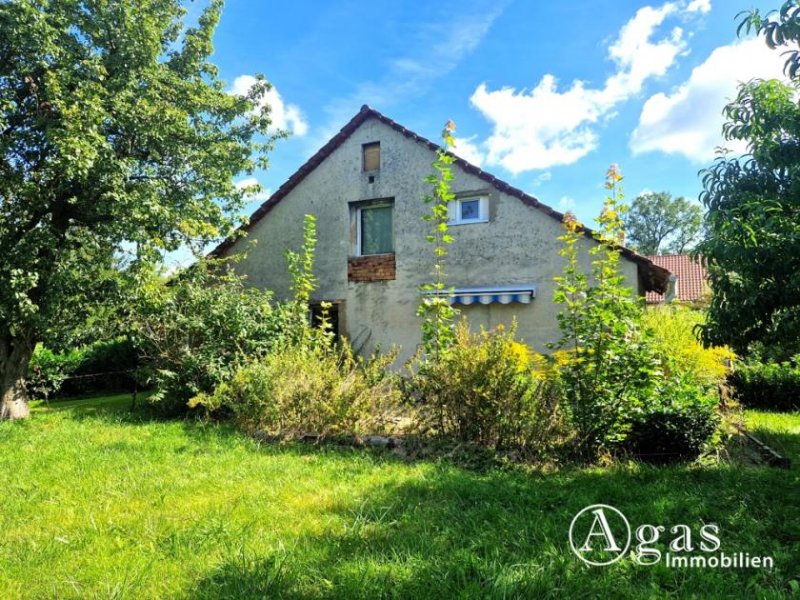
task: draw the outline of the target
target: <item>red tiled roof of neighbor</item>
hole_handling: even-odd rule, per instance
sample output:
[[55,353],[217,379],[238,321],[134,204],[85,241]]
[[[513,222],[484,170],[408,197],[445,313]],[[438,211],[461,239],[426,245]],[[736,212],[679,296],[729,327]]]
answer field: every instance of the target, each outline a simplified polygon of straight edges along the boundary
[[[435,151],[442,149],[438,145],[406,128],[368,105],[363,105],[358,113],[332,138],[265,201],[251,216],[248,222],[240,228],[240,232],[245,232],[260,220],[310,173],[350,137],[355,130],[369,118],[375,118],[405,136]],[[552,218],[562,222],[564,215],[541,202],[536,198],[486,172],[458,156],[454,156],[454,163],[465,171],[476,176],[502,192],[517,198],[525,204],[541,211]],[[647,258],[623,247],[620,252],[627,258],[638,264],[640,276],[645,289],[660,292],[666,291],[669,275],[668,271],[660,267]],[[234,244],[235,240],[229,237],[212,250],[209,256],[223,256]],[[592,239],[595,235],[589,228],[583,227],[584,234]]]
[[[683,254],[679,255],[671,255],[651,256],[647,257],[655,264],[668,270],[677,277],[677,290],[676,299],[681,301],[692,302],[701,300],[708,290],[708,277],[707,270],[702,262],[702,257],[698,258]],[[656,292],[648,291],[646,297],[646,303],[658,303],[664,301],[664,295]]]

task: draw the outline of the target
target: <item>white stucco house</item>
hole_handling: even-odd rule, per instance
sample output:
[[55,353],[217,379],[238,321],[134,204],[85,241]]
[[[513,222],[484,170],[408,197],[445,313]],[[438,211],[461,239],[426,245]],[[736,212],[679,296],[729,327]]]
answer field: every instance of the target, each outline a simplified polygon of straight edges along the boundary
[[[332,302],[334,327],[361,351],[401,346],[400,360],[413,354],[420,341],[419,320],[416,316],[420,285],[430,280],[433,253],[425,238],[430,226],[421,219],[430,208],[421,200],[430,188],[422,179],[431,172],[438,146],[371,108],[366,106],[256,210],[246,227],[246,236],[221,244],[212,254],[222,257],[247,250],[247,256],[235,266],[254,285],[273,290],[278,298],[288,298],[290,282],[283,251],[300,248],[304,214],[317,217],[318,235],[315,269],[319,284],[314,300]],[[518,337],[538,351],[546,351],[546,344],[559,338],[556,316],[560,307],[553,303],[554,277],[561,273],[563,263],[559,251],[563,215],[531,196],[458,157],[453,165],[455,202],[450,206],[452,243],[446,261],[447,283],[455,288],[454,300],[473,327],[490,327],[516,319]],[[621,265],[627,281],[637,294],[665,291],[670,271],[625,248]],[[584,242],[587,248],[596,243],[588,233]]]

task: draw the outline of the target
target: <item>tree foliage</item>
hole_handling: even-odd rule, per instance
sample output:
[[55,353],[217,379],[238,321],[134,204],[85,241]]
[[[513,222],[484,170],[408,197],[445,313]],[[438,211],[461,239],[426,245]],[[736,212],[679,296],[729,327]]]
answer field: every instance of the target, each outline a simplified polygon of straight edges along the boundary
[[3,396],[3,412],[25,414],[21,380],[35,343],[64,327],[71,317],[102,296],[97,285],[113,276],[122,255],[132,267],[158,260],[162,254],[188,244],[195,249],[232,231],[246,192],[234,186],[233,176],[266,165],[266,153],[271,143],[269,109],[255,110],[269,86],[262,78],[245,98],[226,93],[209,58],[213,49],[211,39],[221,13],[221,0],[212,0],[194,28],[183,26],[184,9],[178,0],[87,2],[79,0],[15,0],[0,3],[0,277],[0,380]]
[[702,228],[702,212],[698,205],[688,201],[682,197],[674,198],[668,192],[644,193],[634,200],[624,220],[627,245],[646,256],[662,254],[682,254],[693,248],[697,242]]
[[[792,49],[787,55],[786,72],[792,79],[790,83],[755,80],[742,85],[735,100],[725,108],[726,121],[723,132],[727,140],[748,142],[748,154],[741,157],[720,156],[704,173],[701,200],[707,209],[706,223],[708,236],[698,249],[707,259],[713,294],[707,322],[702,331],[704,342],[717,345],[728,344],[741,354],[760,346],[765,355],[781,359],[800,351],[800,109],[797,104],[798,80],[798,52]],[[756,10],[742,21],[739,30],[753,30],[765,36],[770,47],[796,48],[800,37],[800,11],[796,2],[787,2],[778,13],[763,18]]]

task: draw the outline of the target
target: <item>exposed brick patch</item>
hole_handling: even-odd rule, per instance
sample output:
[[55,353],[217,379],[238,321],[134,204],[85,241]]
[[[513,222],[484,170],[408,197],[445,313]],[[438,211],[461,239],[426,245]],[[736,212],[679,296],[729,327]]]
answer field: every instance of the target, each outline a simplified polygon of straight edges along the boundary
[[355,282],[369,282],[395,280],[396,276],[396,263],[394,254],[388,254],[384,255],[374,255],[348,258],[348,280]]

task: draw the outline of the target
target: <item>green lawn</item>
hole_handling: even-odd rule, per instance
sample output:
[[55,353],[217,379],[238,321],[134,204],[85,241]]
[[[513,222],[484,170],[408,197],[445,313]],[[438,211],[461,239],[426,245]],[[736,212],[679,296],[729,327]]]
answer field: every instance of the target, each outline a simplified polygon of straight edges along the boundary
[[748,428],[754,436],[771,447],[782,455],[792,460],[792,470],[800,468],[800,412],[790,413],[783,413],[750,410],[746,412],[746,423]]
[[[261,446],[227,426],[150,420],[128,411],[129,396],[55,404],[37,409],[32,419],[22,423],[0,423],[0,598],[359,598],[398,597],[417,598],[484,597],[571,598],[752,597],[775,598],[791,595],[800,580],[800,519],[797,512],[800,484],[798,473],[765,468],[717,467],[574,469],[552,474],[533,474],[515,470],[474,473],[440,462],[405,462],[386,452],[311,446]],[[634,525],[718,522],[723,551],[774,556],[775,570],[694,569],[638,566],[627,559],[608,567],[585,567],[569,550],[567,531],[574,513],[589,504],[603,502],[621,509]],[[781,434],[796,454],[799,440],[796,418]],[[772,428],[770,419],[758,416],[758,427]]]

